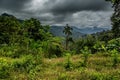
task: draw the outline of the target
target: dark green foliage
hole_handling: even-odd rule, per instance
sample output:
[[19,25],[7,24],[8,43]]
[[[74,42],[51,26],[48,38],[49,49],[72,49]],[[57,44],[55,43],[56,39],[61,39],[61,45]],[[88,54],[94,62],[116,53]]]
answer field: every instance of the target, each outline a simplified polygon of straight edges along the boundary
[[39,20],[32,18],[28,20],[26,20],[24,21],[23,28],[22,27],[23,33],[25,33],[26,36],[30,38],[36,40],[34,41],[41,40],[45,40],[46,38],[51,36],[49,32],[48,33],[49,27],[50,26],[42,26],[40,22],[39,21]]
[[98,40],[103,41],[105,41],[107,44],[108,41],[113,39],[114,37],[114,35],[112,31],[110,30],[106,31],[100,32],[98,36]]
[[21,26],[21,25],[17,19],[15,17],[11,16],[0,16],[0,44],[6,43],[7,44],[13,44],[15,41],[16,43],[19,37],[19,33]]
[[93,52],[91,53],[95,53],[96,52],[93,47],[95,45],[96,41],[97,41],[95,37],[91,35],[88,35],[84,38],[80,38],[77,42],[76,40],[75,45],[72,45],[76,51],[76,54],[79,54],[80,52],[80,50],[84,49],[85,45],[86,46]]

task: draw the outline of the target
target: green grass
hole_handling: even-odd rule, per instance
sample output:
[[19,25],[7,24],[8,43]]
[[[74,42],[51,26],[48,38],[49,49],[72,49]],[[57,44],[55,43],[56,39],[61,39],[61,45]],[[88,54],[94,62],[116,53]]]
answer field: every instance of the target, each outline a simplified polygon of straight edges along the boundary
[[[70,60],[72,64],[71,67],[72,67],[70,70],[66,70],[65,66],[67,61],[66,57],[58,58],[47,59],[49,58],[43,58],[43,60],[41,64],[37,64],[37,65],[33,63],[34,61],[31,64],[30,60],[32,57],[30,55],[19,58],[14,58],[4,57],[0,57],[0,64],[2,64],[1,67],[3,66],[4,67],[7,69],[6,74],[5,72],[2,78],[4,79],[2,80],[119,80],[120,78],[120,55],[118,55],[119,63],[118,63],[116,68],[113,67],[113,57],[109,56],[105,56],[102,54],[91,54],[88,59],[88,61],[86,67],[82,66],[84,59],[83,55],[75,55],[70,57]],[[7,75],[9,76],[6,76]]]

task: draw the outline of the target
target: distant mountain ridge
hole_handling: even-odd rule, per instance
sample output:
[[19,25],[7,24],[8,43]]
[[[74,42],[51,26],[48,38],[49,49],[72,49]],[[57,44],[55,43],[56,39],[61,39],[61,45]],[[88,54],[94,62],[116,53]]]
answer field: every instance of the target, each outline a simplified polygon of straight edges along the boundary
[[98,32],[100,32],[105,31],[110,29],[105,27],[104,28],[100,27],[84,27],[86,28],[79,29],[81,33],[88,34],[92,34]]
[[[72,26],[73,29],[72,34],[73,32],[72,37],[75,38],[79,38],[85,36],[87,34],[91,34],[104,31],[109,30],[109,28],[105,28],[95,27],[90,28],[90,27],[83,28],[79,28],[74,26]],[[57,36],[64,37],[65,36],[64,32],[63,34],[64,26],[51,26],[50,28],[50,32],[55,36]]]
[[[64,27],[62,26],[51,26],[50,29],[50,31],[54,36],[65,37],[65,34],[63,33]],[[73,27],[71,28],[73,28],[72,35],[73,38],[77,38],[85,35],[86,34],[79,32],[81,31],[77,29],[79,28]]]

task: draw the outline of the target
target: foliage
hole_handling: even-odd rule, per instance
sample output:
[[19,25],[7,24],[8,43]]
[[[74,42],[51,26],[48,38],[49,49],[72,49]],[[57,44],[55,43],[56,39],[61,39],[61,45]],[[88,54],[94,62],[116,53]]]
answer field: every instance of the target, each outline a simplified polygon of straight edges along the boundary
[[99,32],[95,35],[97,35],[98,40],[103,41],[105,41],[107,44],[108,41],[113,39],[114,37],[114,35],[112,31],[110,30],[105,31]]
[[119,51],[120,51],[119,47],[120,49],[120,38],[115,38],[117,39],[113,39],[108,42],[107,48],[110,50],[115,49]]
[[91,35],[87,35],[87,37],[83,38],[81,38],[75,42],[75,44],[74,45],[76,46],[74,46],[72,45],[76,51],[77,54],[81,53],[80,52],[80,50],[84,49],[85,46],[87,46],[92,52],[93,53],[97,52],[95,51],[93,46],[95,45],[97,40],[96,39],[95,37]]
[[6,59],[2,58],[0,58],[0,79],[4,79],[9,77],[10,73],[9,74],[10,71],[9,70],[10,64],[8,63]]
[[111,53],[113,57],[113,67],[115,67],[116,69],[116,67],[119,62],[118,55],[118,51],[115,49],[114,48],[111,52]]
[[53,37],[55,38],[50,38],[50,40],[45,41],[41,42],[41,47],[42,47],[45,54],[43,55],[46,57],[51,58],[57,56],[55,57],[59,57],[63,56],[63,49],[61,41],[62,43],[62,39],[58,37]]
[[81,52],[82,53],[84,58],[83,65],[85,68],[87,65],[89,54],[92,52],[87,48],[89,47],[84,47],[83,51],[82,49]]
[[96,42],[93,47],[96,52],[98,52],[103,51],[102,46],[104,47],[105,43],[104,41],[96,41]]
[[19,34],[21,26],[20,22],[14,17],[12,16],[0,16],[0,44],[6,43],[7,44],[14,44],[12,43],[17,42],[18,38],[19,38]]
[[[23,33],[26,33],[24,34],[30,38],[34,39],[35,41],[39,40],[43,40],[50,36],[50,33],[48,36],[48,30],[49,26],[42,26],[40,22],[39,21],[39,20],[32,18],[28,20],[26,20],[24,21],[22,29]],[[46,36],[47,36],[47,37],[46,38]]]
[[73,68],[72,63],[70,59],[71,57],[70,53],[67,53],[66,57],[67,55],[67,59],[65,65],[65,69],[67,70],[71,70]]

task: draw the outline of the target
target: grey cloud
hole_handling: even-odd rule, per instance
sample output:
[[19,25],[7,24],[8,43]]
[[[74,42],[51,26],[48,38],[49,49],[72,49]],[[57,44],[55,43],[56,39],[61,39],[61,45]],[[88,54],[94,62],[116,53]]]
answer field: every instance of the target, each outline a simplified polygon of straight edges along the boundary
[[4,10],[15,11],[13,12],[18,11],[22,11],[22,10],[24,7],[25,3],[29,2],[27,1],[32,1],[30,0],[0,0],[0,8],[2,8]]
[[[93,26],[97,25],[102,26],[110,26],[110,22],[109,19],[112,13],[112,11],[110,3],[106,2],[104,1],[106,0],[0,0],[0,13],[4,11],[8,11],[6,12],[11,13],[17,17],[22,19],[27,18],[33,17],[39,19],[43,24],[47,24],[51,25],[55,24],[59,24],[63,25],[68,24],[75,26]],[[36,4],[33,3],[36,2]],[[40,3],[43,2],[45,3]],[[103,13],[100,13],[101,12]]]
[[41,11],[45,11],[48,12],[52,14],[53,14],[54,18],[53,18],[56,22],[56,23],[60,22],[64,22],[68,16],[69,17],[70,17],[75,13],[82,11],[94,11],[92,12],[102,11],[107,12],[105,11],[109,11],[113,10],[111,8],[111,4],[107,2],[104,1],[106,0],[49,0],[45,2],[44,6],[44,10]]
[[77,12],[87,10],[85,11],[90,11],[88,10],[93,11],[98,11],[103,10],[101,11],[109,10],[110,9],[110,5],[107,1],[106,3],[105,0],[55,0],[57,1],[53,0],[54,1],[50,0],[44,4],[47,5],[51,4],[53,6],[48,6],[50,7],[50,11],[54,14],[56,15],[57,14],[71,14]]
[[83,27],[95,27],[93,26],[102,27],[111,27],[110,16],[112,15],[112,11],[105,12],[103,11],[96,12],[90,11],[81,11],[76,13],[75,13],[69,17],[66,17],[64,21],[63,22],[59,22],[56,24],[63,25],[68,24],[72,26]]

